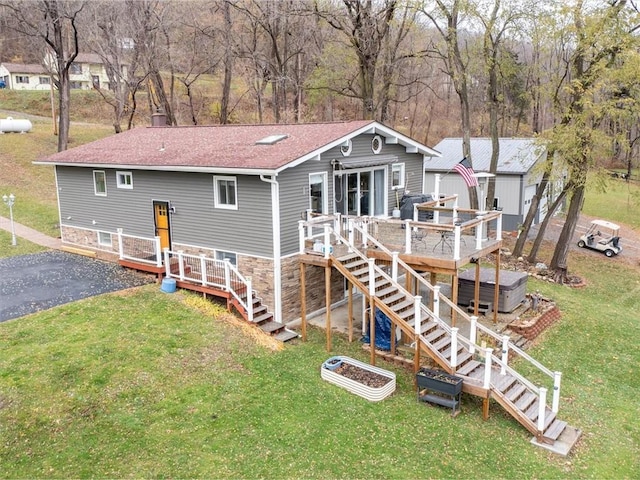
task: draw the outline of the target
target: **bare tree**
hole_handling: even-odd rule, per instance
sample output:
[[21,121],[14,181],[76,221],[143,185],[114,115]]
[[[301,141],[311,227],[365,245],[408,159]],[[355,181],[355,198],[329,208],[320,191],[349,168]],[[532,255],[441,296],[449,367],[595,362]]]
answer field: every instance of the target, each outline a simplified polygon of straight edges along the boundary
[[14,29],[26,35],[39,39],[46,49],[45,57],[49,53],[52,58],[51,66],[55,74],[53,81],[59,93],[58,104],[58,151],[67,150],[70,122],[70,89],[69,70],[79,52],[78,28],[77,21],[80,14],[85,5],[85,1],[38,0],[30,2],[1,2],[0,6],[5,8],[17,21],[11,24]]

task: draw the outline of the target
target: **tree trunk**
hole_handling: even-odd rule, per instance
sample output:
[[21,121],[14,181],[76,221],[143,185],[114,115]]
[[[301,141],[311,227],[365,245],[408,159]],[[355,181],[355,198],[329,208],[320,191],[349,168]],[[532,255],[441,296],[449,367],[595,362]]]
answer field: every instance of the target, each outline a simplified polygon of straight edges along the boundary
[[233,59],[231,45],[231,35],[232,25],[229,0],[225,0],[223,4],[223,11],[225,27],[225,43],[224,66],[224,75],[222,89],[222,93],[220,113],[220,123],[225,124],[229,123],[229,108],[232,77],[232,69]]
[[524,248],[524,246],[534,219],[538,210],[541,198],[548,184],[549,174],[548,169],[546,169],[533,197],[523,225],[519,230],[519,234],[512,254],[516,258],[521,256]]
[[567,268],[567,263],[568,253],[572,238],[577,224],[584,199],[585,186],[582,184],[574,189],[567,214],[567,216],[550,264],[550,269],[555,272],[555,279],[558,283],[562,283],[566,280]]
[[570,188],[565,187],[548,210],[543,221],[540,224],[537,235],[535,239],[527,259],[531,263],[536,262],[538,251],[542,243],[548,224],[558,207],[564,199]]

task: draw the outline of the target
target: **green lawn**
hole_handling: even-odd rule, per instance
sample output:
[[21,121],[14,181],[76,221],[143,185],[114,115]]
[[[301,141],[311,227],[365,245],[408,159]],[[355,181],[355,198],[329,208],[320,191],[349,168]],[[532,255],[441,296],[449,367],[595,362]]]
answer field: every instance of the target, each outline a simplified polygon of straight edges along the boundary
[[[327,356],[322,331],[311,329],[310,340],[275,353],[257,345],[235,327],[209,317],[180,300],[194,296],[162,294],[156,284],[124,294],[106,295],[49,310],[0,325],[0,339],[3,349],[0,364],[0,478],[67,477],[350,478],[636,478],[640,467],[639,379],[636,371],[640,362],[639,329],[636,312],[640,306],[640,273],[616,262],[598,261],[598,271],[593,273],[594,257],[578,252],[575,262],[590,284],[582,290],[533,281],[529,286],[558,301],[564,314],[561,323],[544,333],[530,353],[545,365],[563,372],[561,417],[585,432],[573,456],[564,459],[529,445],[530,434],[493,403],[489,421],[482,422],[480,401],[470,396],[464,397],[462,413],[453,420],[447,410],[417,403],[409,372],[384,364],[398,374],[398,392],[380,403],[370,403],[321,380],[318,369]],[[342,336],[335,336],[334,352],[367,360],[358,342],[349,345]]]

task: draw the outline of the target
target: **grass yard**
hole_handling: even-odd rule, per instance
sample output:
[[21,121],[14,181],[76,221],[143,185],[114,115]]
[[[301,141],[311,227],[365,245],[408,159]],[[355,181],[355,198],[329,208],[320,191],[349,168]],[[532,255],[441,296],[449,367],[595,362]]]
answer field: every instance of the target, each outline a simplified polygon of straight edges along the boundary
[[[14,193],[16,200],[14,207],[14,220],[52,236],[59,236],[57,202],[53,167],[37,165],[33,165],[33,161],[57,151],[57,137],[52,134],[51,123],[43,120],[32,120],[33,130],[26,134],[5,134],[0,137],[0,195]],[[71,124],[71,146],[78,145],[104,137],[112,133],[112,127],[98,125]],[[9,217],[9,208],[0,203],[0,216]]]
[[[575,264],[587,276],[589,287],[576,289],[532,281],[530,286],[557,300],[563,311],[563,321],[543,335],[531,354],[550,368],[564,371],[560,417],[585,431],[582,440],[570,458],[559,457],[529,445],[530,434],[493,403],[489,422],[482,422],[480,400],[465,395],[461,414],[452,420],[448,410],[417,403],[409,372],[380,363],[398,374],[397,393],[380,403],[370,403],[320,379],[319,369],[326,357],[323,331],[311,329],[310,341],[275,351],[265,349],[224,320],[226,313],[206,306],[218,319],[203,313],[201,298],[181,293],[167,296],[155,285],[85,300],[0,325],[3,354],[0,360],[0,478],[69,477],[346,478],[636,478],[640,467],[639,380],[638,375],[640,326],[634,313],[640,306],[640,272],[611,261],[593,271],[593,257],[578,252]],[[334,336],[334,352],[367,360],[358,342],[349,345],[342,336]]]

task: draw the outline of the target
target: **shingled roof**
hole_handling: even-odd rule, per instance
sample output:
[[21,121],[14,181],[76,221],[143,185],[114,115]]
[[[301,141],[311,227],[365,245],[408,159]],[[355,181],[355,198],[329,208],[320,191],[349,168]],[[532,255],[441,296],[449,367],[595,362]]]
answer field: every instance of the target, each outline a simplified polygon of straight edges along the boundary
[[[342,144],[348,139],[363,133],[381,133],[394,138],[394,142],[404,145],[416,152],[429,155],[438,153],[374,121],[340,122],[304,124],[237,125],[166,127],[150,127],[138,128],[51,155],[35,163],[65,165],[139,168],[144,169],[193,171],[216,171],[239,170],[247,173],[276,172],[315,157],[324,151]],[[261,140],[272,136],[280,136],[279,140],[271,144],[259,144]]]

